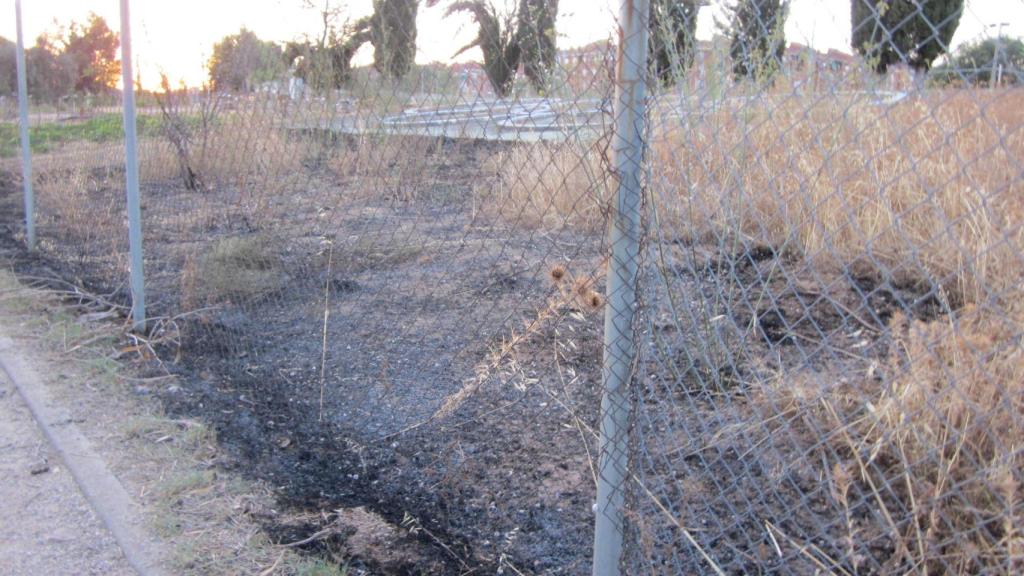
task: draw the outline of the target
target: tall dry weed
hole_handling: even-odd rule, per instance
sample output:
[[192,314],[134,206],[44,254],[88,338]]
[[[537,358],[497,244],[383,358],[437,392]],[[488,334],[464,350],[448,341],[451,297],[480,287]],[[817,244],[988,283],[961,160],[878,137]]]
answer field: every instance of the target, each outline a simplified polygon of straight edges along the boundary
[[[456,163],[459,156],[454,150],[446,150],[444,139],[419,136],[362,134],[328,150],[328,166],[342,179],[351,184],[355,195],[365,198],[402,201],[406,202],[422,199],[435,187],[449,182],[459,177],[458,170],[469,174],[473,167]],[[452,170],[446,174],[440,172],[447,167]]]
[[558,229],[568,227],[590,232],[602,231],[606,223],[611,189],[605,147],[606,139],[590,144],[577,142],[524,144],[506,150],[489,160],[485,170],[496,175],[496,179],[481,182],[476,188],[475,197],[479,212],[490,214],[514,225],[530,228]]
[[[194,127],[189,146],[191,167],[208,192],[214,191],[228,202],[234,204],[252,220],[271,220],[276,216],[268,211],[272,205],[301,190],[309,183],[304,164],[311,153],[310,141],[290,133],[286,114],[279,104],[271,99],[256,99],[219,115],[204,132],[201,127]],[[144,180],[170,182],[181,175],[178,155],[171,142],[155,136],[141,142],[140,171]]]
[[881,381],[872,378],[850,392],[819,382],[814,394],[848,457],[838,469],[856,471],[851,479],[868,492],[882,512],[877,518],[895,542],[895,559],[885,570],[934,574],[1015,573],[1024,568],[1024,506],[1021,502],[1024,432],[1024,225],[1024,180],[1020,169],[1024,152],[1024,93],[936,92],[883,107],[861,96],[777,97],[708,112],[655,132],[651,148],[651,200],[664,236],[716,243],[727,238],[786,251],[828,278],[828,273],[869,264],[885,276],[909,277],[929,286],[953,304],[950,314],[923,321],[897,314],[888,327],[893,341]]
[[1019,573],[1024,567],[1024,503],[1021,492],[1024,482],[1024,348],[1021,344],[1024,307],[1019,300],[998,314],[970,304],[950,318],[926,322],[899,315],[891,322],[896,346],[886,368],[891,377],[882,384],[871,380],[852,393],[823,398],[825,416],[838,432],[839,453],[848,455],[842,469],[857,470],[854,476],[886,519],[884,528],[895,542],[895,562],[891,562],[889,573],[902,573],[908,569],[929,574]]
[[1022,280],[1024,249],[1024,182],[1018,170],[1024,157],[1024,94],[990,94],[974,92],[913,97],[890,107],[879,106],[863,96],[837,96],[818,100],[790,97],[773,104],[763,102],[714,112],[655,134],[652,146],[652,196],[664,223],[672,223],[684,235],[708,238],[734,233],[749,242],[789,250],[818,265],[840,269],[865,260],[888,274],[916,276],[971,303],[1014,289]]
[[60,152],[37,156],[34,161],[37,222],[45,230],[39,235],[44,244],[49,243],[48,237],[59,238],[62,249],[79,252],[75,256],[80,259],[93,261],[110,256],[114,258],[126,251],[126,236],[122,233],[124,224],[123,149],[113,144],[80,144],[65,146]]

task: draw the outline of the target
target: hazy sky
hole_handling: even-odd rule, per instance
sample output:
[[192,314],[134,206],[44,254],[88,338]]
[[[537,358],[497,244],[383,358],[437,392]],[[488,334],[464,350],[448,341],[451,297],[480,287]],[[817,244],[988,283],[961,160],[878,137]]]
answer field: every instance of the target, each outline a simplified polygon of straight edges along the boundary
[[[302,0],[132,0],[134,50],[144,85],[155,86],[159,72],[165,72],[172,80],[198,84],[206,78],[205,65],[214,42],[244,26],[266,39],[282,41],[317,33],[320,19],[315,12],[302,9]],[[786,28],[787,40],[806,43],[821,49],[833,48],[850,51],[849,0],[794,0]],[[577,46],[612,36],[618,5],[618,0],[561,0],[558,27],[561,47]],[[73,19],[81,21],[91,11],[103,16],[116,31],[119,24],[118,0],[22,0],[26,43],[32,44],[38,34],[54,27],[54,19],[63,24]],[[418,62],[448,61],[455,50],[473,39],[476,32],[467,17],[442,18],[445,1],[433,8],[421,7],[418,22]],[[995,32],[986,30],[986,25],[1007,21],[1006,33],[1024,37],[1024,0],[967,0],[967,7],[953,45]],[[14,0],[0,0],[7,14],[0,18],[0,37],[15,38]],[[712,9],[703,9],[699,20],[698,37],[709,38],[714,30]],[[348,5],[353,18],[368,14],[372,0],[340,0]],[[367,47],[356,57],[359,62],[367,61],[372,49]],[[462,59],[478,59],[476,51],[466,54]]]

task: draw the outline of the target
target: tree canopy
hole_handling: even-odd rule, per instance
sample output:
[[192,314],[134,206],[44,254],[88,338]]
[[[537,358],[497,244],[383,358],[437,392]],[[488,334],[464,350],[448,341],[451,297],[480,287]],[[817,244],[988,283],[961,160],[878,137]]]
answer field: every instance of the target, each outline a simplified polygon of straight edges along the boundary
[[420,0],[373,0],[373,14],[354,21],[342,20],[346,12],[344,7],[329,0],[323,0],[322,5],[314,0],[303,0],[306,7],[318,10],[322,16],[323,28],[319,39],[291,42],[285,45],[285,61],[296,68],[296,74],[318,90],[340,88],[351,76],[352,60],[358,50],[368,42],[374,46],[374,68],[387,78],[402,78],[411,70],[415,62],[417,31],[416,21]]
[[890,65],[903,62],[919,72],[927,71],[938,57],[947,51],[963,12],[964,0],[851,0],[852,48],[867,59],[877,73],[884,74]]
[[75,59],[65,51],[60,50],[49,37],[43,35],[38,37],[35,45],[26,51],[27,88],[31,99],[40,102],[55,102],[73,93],[76,88],[76,82],[80,76]]
[[420,0],[373,0],[374,11],[369,20],[370,40],[374,47],[374,66],[383,75],[390,78],[401,78],[407,74],[415,62],[417,30],[416,21]]
[[[524,72],[533,87],[540,93],[546,90],[557,64],[557,36],[556,23],[558,8],[558,0],[518,0],[514,8],[496,6],[491,0],[464,0],[450,3],[444,15],[449,16],[458,13],[468,13],[478,26],[478,34],[474,40],[456,52],[454,57],[474,48],[479,48],[484,56],[483,68],[492,87],[499,96],[506,97],[511,93],[519,66],[523,65]],[[440,0],[427,0],[427,6],[437,5]]]
[[652,0],[650,5],[649,32],[650,61],[652,71],[663,85],[670,86],[685,75],[686,71],[692,66],[695,56],[697,16],[702,4],[701,0]]
[[214,45],[213,53],[208,63],[209,76],[214,89],[241,92],[253,91],[258,84],[274,80],[283,76],[285,69],[282,48],[275,43],[262,40],[253,32],[243,27],[238,33],[225,37]]
[[[120,45],[118,35],[112,31],[102,17],[90,13],[85,24],[72,22],[67,26],[40,35],[33,46],[26,47],[25,53],[28,91],[31,98],[38,102],[53,102],[77,92],[83,94],[100,94],[116,89],[120,76],[120,63],[117,58]],[[0,37],[0,95],[17,93],[16,43]]]
[[940,83],[964,83],[970,85],[991,85],[994,80],[992,75],[995,70],[1001,85],[1020,85],[1024,80],[1024,42],[1019,38],[1002,36],[994,38],[988,38],[960,46],[946,63],[934,69],[934,80]]
[[369,40],[370,31],[365,21],[359,21],[354,25],[346,26],[340,30],[334,28],[315,42],[310,40],[287,42],[284,49],[284,60],[287,65],[294,68],[295,75],[302,79],[314,89],[321,92],[341,88],[351,75],[351,60],[358,49]]
[[511,94],[517,70],[521,60],[522,51],[516,29],[516,18],[514,13],[504,13],[491,2],[484,0],[468,0],[451,3],[445,12],[446,16],[461,12],[469,13],[478,25],[478,34],[474,40],[453,54],[453,58],[475,47],[480,48],[484,59],[483,68],[493,89],[501,97],[506,97]]
[[517,42],[521,50],[521,58],[524,73],[534,88],[539,92],[546,91],[557,62],[557,37],[556,22],[558,10],[558,0],[520,0],[517,16]]
[[788,0],[740,0],[728,9],[730,14],[728,28],[730,39],[730,53],[734,77],[738,79],[750,79],[761,81],[770,79],[781,67],[785,46],[784,26],[788,9]]
[[0,96],[16,93],[17,89],[16,50],[16,43],[0,36]]
[[118,35],[111,30],[103,18],[91,12],[85,25],[72,22],[63,41],[63,52],[73,60],[77,75],[74,87],[77,92],[96,94],[116,88],[120,74],[120,64],[117,55],[120,44]]

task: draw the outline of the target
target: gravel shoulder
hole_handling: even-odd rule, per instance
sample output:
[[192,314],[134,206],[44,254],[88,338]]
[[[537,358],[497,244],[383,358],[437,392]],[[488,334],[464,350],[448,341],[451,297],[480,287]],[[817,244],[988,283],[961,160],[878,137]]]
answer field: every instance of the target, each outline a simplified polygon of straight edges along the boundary
[[[165,415],[151,388],[176,386],[173,378],[146,373],[149,362],[124,334],[120,314],[88,308],[54,290],[29,287],[7,271],[0,271],[0,336],[16,363],[33,368],[46,395],[45,405],[60,414],[49,426],[72,426],[136,504],[130,523],[155,545],[154,555],[162,557],[160,573],[188,575],[240,574],[322,576],[345,574],[344,559],[312,557],[282,546],[267,536],[263,526],[283,519],[267,486],[242,479],[224,469],[216,434],[200,422]],[[67,466],[49,442],[12,381],[0,369],[0,575],[135,575],[121,548],[83,494]],[[82,453],[70,452],[68,458],[81,461]],[[7,256],[0,246],[0,263]]]
[[0,371],[0,510],[0,571],[13,576],[42,574],[123,575],[134,574],[114,539],[104,526],[86,500],[59,456],[55,454],[10,380]]

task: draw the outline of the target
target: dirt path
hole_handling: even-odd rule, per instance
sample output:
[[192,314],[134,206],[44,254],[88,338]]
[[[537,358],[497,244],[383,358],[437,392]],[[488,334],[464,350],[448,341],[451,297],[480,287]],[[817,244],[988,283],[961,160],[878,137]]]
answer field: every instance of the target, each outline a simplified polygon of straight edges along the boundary
[[10,380],[0,370],[0,509],[0,572],[13,575],[35,575],[39,574],[126,575],[133,574],[116,542],[97,517],[61,460],[52,450]]

